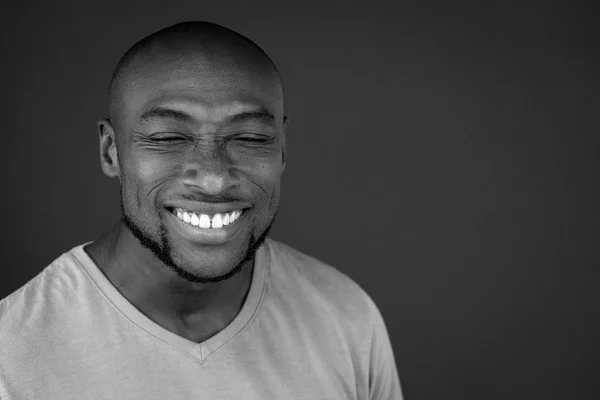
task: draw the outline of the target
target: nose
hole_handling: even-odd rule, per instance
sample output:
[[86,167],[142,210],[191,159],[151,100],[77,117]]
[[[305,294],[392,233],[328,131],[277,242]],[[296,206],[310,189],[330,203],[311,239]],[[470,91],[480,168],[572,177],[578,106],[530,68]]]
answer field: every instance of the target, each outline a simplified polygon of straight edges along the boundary
[[197,149],[190,155],[186,161],[183,172],[183,179],[184,185],[193,190],[210,196],[218,195],[225,191],[235,183],[230,171],[231,167],[230,163],[227,158],[217,146],[210,146],[210,148]]

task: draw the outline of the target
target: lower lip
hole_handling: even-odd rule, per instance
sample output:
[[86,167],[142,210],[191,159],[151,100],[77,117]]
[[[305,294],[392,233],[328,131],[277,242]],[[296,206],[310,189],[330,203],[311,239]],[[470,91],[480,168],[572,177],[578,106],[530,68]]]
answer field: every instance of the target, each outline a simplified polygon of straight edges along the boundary
[[240,232],[242,224],[245,222],[245,218],[247,214],[247,210],[244,210],[239,218],[232,224],[230,224],[221,228],[200,228],[187,223],[181,220],[167,209],[167,212],[170,216],[169,220],[173,222],[172,224],[183,236],[187,236],[191,240],[200,244],[213,245],[223,244],[231,240]]

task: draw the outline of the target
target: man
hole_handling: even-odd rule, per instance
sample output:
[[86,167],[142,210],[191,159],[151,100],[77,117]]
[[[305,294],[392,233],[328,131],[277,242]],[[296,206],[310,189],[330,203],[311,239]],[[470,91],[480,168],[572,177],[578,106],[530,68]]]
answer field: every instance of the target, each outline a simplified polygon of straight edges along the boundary
[[231,30],[206,22],[185,22],[161,30],[135,44],[118,63],[109,88],[109,117],[99,122],[101,167],[106,175],[120,180],[122,219],[113,229],[94,242],[83,244],[62,255],[26,285],[0,302],[0,399],[5,400],[28,399],[60,400],[75,399],[247,399],[401,399],[402,395],[389,338],[377,307],[360,287],[339,271],[286,245],[267,238],[280,200],[280,180],[286,163],[283,88],[279,73],[267,55],[255,44]]

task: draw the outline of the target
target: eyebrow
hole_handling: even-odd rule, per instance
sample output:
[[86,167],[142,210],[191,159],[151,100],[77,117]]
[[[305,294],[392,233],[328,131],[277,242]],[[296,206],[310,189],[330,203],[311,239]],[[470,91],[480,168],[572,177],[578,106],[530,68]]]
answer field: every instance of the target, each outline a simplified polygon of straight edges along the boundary
[[257,121],[269,124],[275,121],[275,116],[266,108],[263,107],[256,111],[245,112],[239,113],[234,115],[229,118],[229,122],[243,122],[251,120],[257,120]]
[[[161,107],[153,107],[141,114],[139,118],[140,122],[156,119],[169,118],[186,123],[190,123],[194,121],[193,117],[187,113],[177,110]],[[266,107],[261,107],[260,109],[253,111],[242,112],[231,116],[227,118],[227,122],[234,123],[244,122],[253,120],[268,124],[275,122],[275,116]]]
[[140,122],[147,121],[153,119],[160,119],[167,118],[174,119],[179,121],[188,123],[193,121],[193,118],[188,114],[184,112],[172,109],[160,107],[153,107],[141,114],[139,118]]

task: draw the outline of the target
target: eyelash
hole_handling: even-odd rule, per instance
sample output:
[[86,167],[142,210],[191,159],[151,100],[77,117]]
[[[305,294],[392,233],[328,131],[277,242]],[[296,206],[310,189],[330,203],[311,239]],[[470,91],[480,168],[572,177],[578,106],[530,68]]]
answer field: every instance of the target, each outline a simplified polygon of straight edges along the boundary
[[152,140],[156,142],[168,142],[184,140],[182,138],[172,136],[174,137],[169,137],[153,138]]
[[[260,144],[268,143],[272,139],[266,138],[244,137],[239,137],[230,140],[234,140],[251,143]],[[150,138],[154,142],[162,143],[175,142],[179,142],[187,139],[179,136],[165,136],[167,137],[162,137]]]
[[253,138],[239,138],[235,140],[247,141],[246,142],[260,143],[264,143],[268,142],[269,139]]

